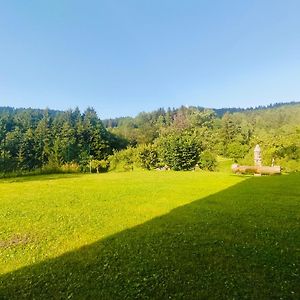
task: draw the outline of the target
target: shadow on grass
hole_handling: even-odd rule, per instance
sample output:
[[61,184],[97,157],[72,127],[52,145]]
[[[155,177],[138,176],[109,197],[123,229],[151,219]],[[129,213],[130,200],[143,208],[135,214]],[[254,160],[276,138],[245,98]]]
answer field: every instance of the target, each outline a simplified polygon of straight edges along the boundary
[[300,242],[299,219],[300,198],[299,175],[292,176],[253,178],[218,193],[175,209],[165,215],[151,220],[145,223],[56,258],[9,273],[0,277],[0,298],[5,299],[71,299],[205,299],[209,298],[218,299],[266,299],[275,298],[288,299],[299,298],[300,289],[299,280],[299,246]]

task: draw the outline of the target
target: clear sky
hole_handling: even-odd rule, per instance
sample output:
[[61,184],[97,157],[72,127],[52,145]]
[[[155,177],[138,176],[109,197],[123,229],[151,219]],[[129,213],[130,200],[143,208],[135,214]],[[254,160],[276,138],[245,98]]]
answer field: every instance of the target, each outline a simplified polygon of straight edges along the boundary
[[28,107],[61,109],[94,107],[101,118],[134,115],[141,111],[150,111],[160,107],[177,107],[181,105],[196,105],[210,107],[254,106],[284,101],[300,101],[300,0],[282,0],[149,0],[58,0],[40,1],[0,0],[0,106]]

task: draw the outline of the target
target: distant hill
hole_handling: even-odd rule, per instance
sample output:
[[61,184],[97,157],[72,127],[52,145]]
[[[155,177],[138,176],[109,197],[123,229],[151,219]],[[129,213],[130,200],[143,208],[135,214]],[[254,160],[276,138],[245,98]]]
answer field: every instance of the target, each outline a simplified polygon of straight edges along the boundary
[[[282,102],[271,104],[264,106],[260,106],[244,108],[235,107],[213,108],[207,108],[200,106],[195,107],[201,111],[205,109],[210,109],[214,111],[218,117],[222,117],[226,113],[247,112],[263,110],[277,108],[287,106],[299,105],[300,101],[293,101],[289,102]],[[142,112],[135,117],[124,116],[115,118],[110,118],[102,120],[103,123],[106,128],[111,127],[118,127],[118,124],[124,121],[133,120],[141,114],[149,114],[158,117],[167,113],[169,111],[176,112],[181,108],[169,108],[167,109],[160,108],[151,112]],[[23,108],[25,107],[18,108],[7,106],[0,106],[0,116],[6,114],[12,115],[17,114],[24,112],[29,112],[38,115],[43,115],[46,109],[48,114],[54,117],[55,116],[64,112],[60,110],[47,109],[33,108]]]
[[25,112],[29,112],[38,114],[42,114],[47,110],[49,115],[54,116],[63,112],[59,110],[48,109],[44,109],[26,108],[16,108],[8,106],[0,106],[0,116],[4,114],[9,114],[11,115],[20,113]]
[[[135,117],[122,117],[112,118],[101,120],[106,128],[113,128],[121,126],[125,123],[127,124],[129,122],[135,124],[137,120],[142,114],[143,116],[147,115],[149,119],[153,120],[157,120],[160,116],[164,116],[168,113],[172,115],[176,114],[180,109],[184,108],[184,105],[179,108],[167,108],[169,109],[160,108],[151,112],[142,112]],[[215,108],[207,108],[200,106],[193,107],[200,111],[207,109],[209,109],[215,112],[216,116],[221,118],[225,113],[253,112],[289,106],[296,106],[300,104],[300,102],[293,101],[291,102],[282,102],[271,104],[264,106],[260,105],[260,106],[244,108],[233,107]],[[133,125],[133,127],[137,127],[137,125]]]
[[230,113],[241,112],[255,111],[262,110],[277,108],[284,106],[288,106],[299,105],[300,103],[300,102],[293,101],[291,102],[282,102],[266,105],[268,106],[262,106],[243,108],[227,108],[213,109],[217,115],[217,116],[222,117],[226,112]]

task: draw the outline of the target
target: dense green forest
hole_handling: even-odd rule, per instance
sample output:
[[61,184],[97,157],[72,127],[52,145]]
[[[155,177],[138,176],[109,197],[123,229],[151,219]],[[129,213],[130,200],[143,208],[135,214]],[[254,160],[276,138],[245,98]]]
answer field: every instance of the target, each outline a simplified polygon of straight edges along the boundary
[[118,137],[106,130],[97,115],[94,109],[89,108],[82,114],[78,108],[63,112],[50,110],[24,109],[17,109],[2,107],[0,110],[0,146],[1,160],[0,164],[1,172],[20,172],[37,170],[52,171],[73,171],[78,170],[85,171],[87,167],[92,159],[101,161],[105,159],[116,150],[123,149],[127,145],[126,141]]
[[252,164],[254,144],[260,143],[262,149],[263,163],[270,166],[272,159],[287,171],[300,170],[300,103],[280,103],[264,107],[245,109],[234,108],[228,109],[208,109],[200,107],[182,107],[175,109],[160,109],[147,113],[143,112],[134,117],[125,117],[100,121],[94,109],[89,108],[81,114],[79,109],[64,111],[29,109],[16,109],[9,107],[0,107],[0,173],[9,173],[74,171],[93,172],[105,171],[109,169],[128,170],[135,168],[151,169],[156,168],[170,168],[176,170],[188,170],[196,168],[211,170],[216,169],[220,157],[229,158],[236,162],[246,164]]

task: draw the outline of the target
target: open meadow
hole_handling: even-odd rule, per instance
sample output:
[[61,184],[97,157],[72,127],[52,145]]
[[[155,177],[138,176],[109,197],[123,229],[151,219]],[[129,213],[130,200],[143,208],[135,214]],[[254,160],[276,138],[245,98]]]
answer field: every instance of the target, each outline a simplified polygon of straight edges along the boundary
[[14,178],[0,180],[0,299],[176,299],[222,298],[239,299],[300,299],[300,174],[266,177],[237,176],[225,173],[199,172],[176,172],[138,171],[125,173],[50,175]]

